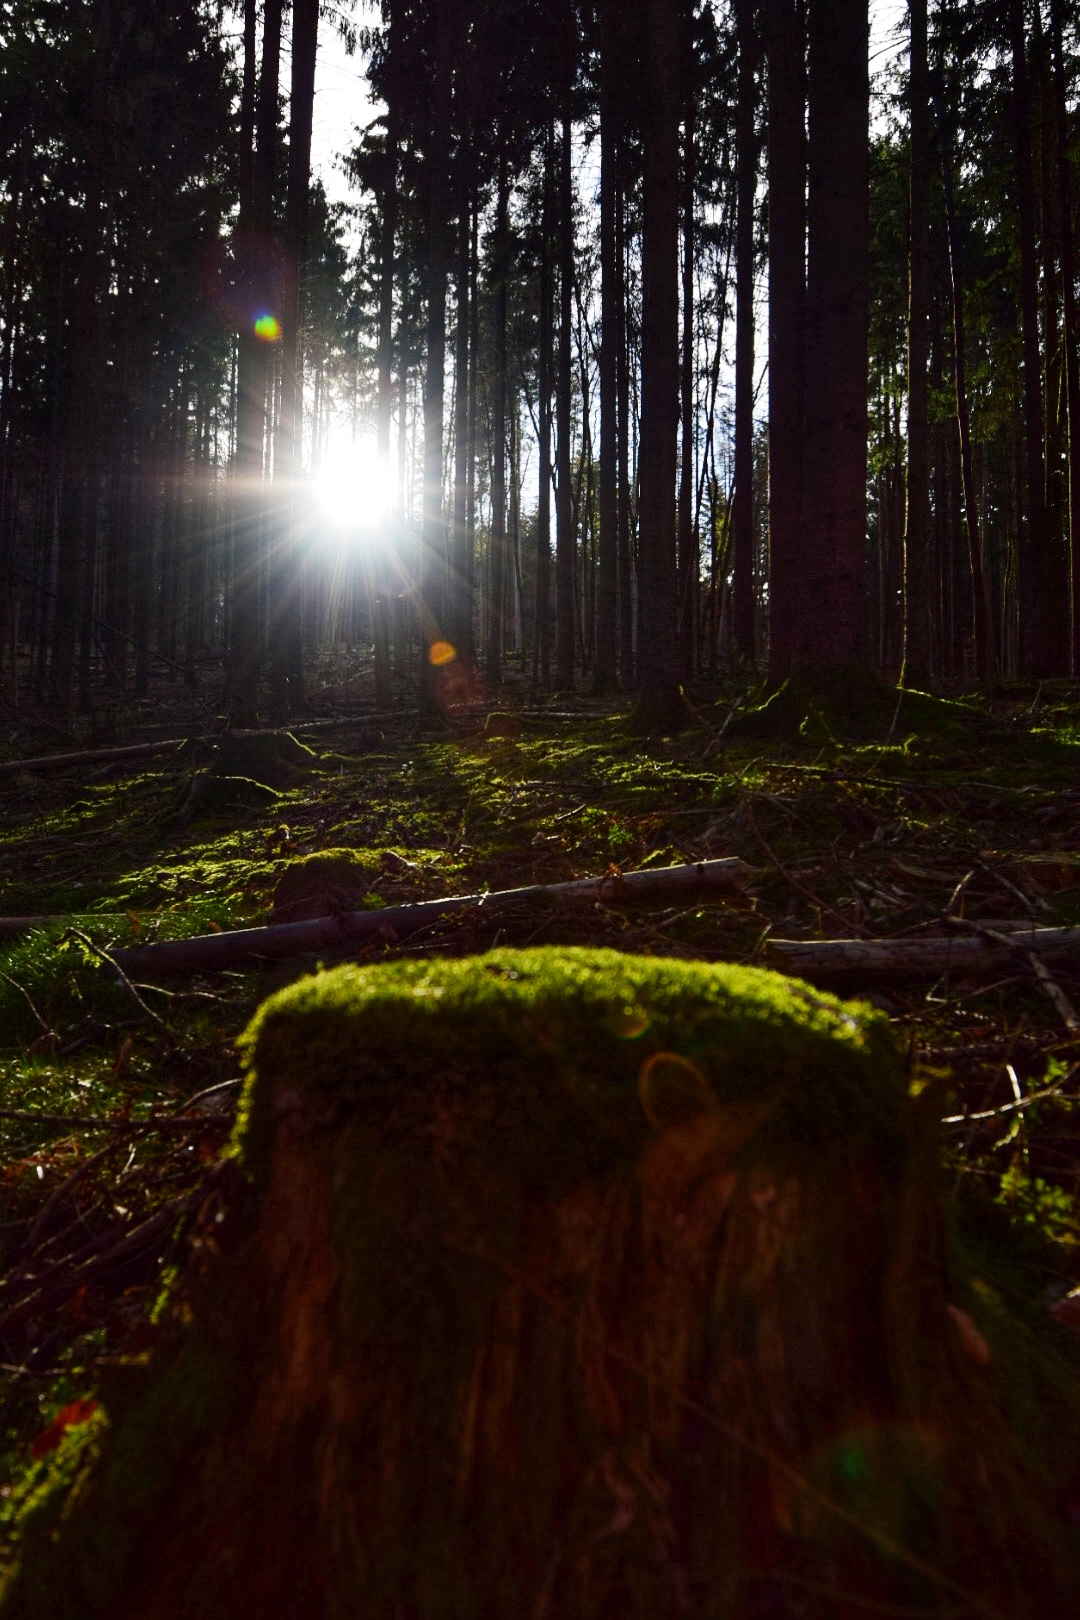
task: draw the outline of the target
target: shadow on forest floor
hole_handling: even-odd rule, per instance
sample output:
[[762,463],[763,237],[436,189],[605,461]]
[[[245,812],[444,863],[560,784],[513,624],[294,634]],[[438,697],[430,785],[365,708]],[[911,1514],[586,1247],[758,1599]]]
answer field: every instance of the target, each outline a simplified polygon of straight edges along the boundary
[[[0,940],[0,1044],[5,1211],[0,1233],[0,1476],[12,1482],[56,1439],[74,1402],[93,1398],[110,1366],[153,1341],[152,1307],[165,1272],[181,1272],[206,1236],[206,1212],[219,1196],[238,1074],[233,1042],[266,993],[318,964],[308,959],[164,987],[130,983],[110,968],[113,947],[266,922],[279,878],[295,858],[333,849],[361,851],[372,905],[736,855],[755,869],[747,892],[724,903],[637,912],[596,907],[462,924],[444,921],[394,954],[481,951],[494,944],[581,943],[641,953],[754,963],[768,938],[920,938],[955,917],[984,923],[1080,924],[1080,693],[1060,686],[946,700],[892,690],[750,694],[731,685],[690,691],[691,724],[681,734],[646,745],[627,726],[626,706],[567,699],[530,709],[511,688],[491,719],[476,709],[441,727],[421,727],[413,712],[324,714],[322,727],[298,732],[318,755],[313,770],[269,800],[181,815],[185,785],[206,760],[197,749],[137,763],[89,763],[69,773],[27,769],[0,777],[0,911],[56,919],[26,940]],[[1080,1022],[1080,967],[1055,965],[1050,985],[1020,962],[994,979],[878,984],[872,996],[939,1095],[947,1163],[957,1215],[982,1269],[1036,1321],[1080,1279]],[[13,760],[73,747],[16,717],[6,752]],[[159,735],[197,734],[189,712],[170,714],[167,693],[152,721]],[[140,740],[133,720],[115,740]]]

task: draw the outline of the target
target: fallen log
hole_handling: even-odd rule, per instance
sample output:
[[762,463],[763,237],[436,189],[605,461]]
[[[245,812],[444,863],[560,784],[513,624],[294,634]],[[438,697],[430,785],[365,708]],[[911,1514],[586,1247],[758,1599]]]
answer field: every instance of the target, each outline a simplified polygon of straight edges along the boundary
[[994,923],[992,935],[978,934],[976,922],[969,934],[897,939],[766,940],[761,954],[765,966],[818,983],[851,985],[856,983],[909,978],[933,978],[948,975],[982,975],[1014,966],[1030,953],[1057,959],[1073,957],[1080,961],[1080,927],[1042,927]]
[[185,738],[171,738],[158,741],[27,758],[0,762],[0,777],[26,772],[57,770],[136,759],[183,748],[191,739]]
[[446,898],[263,927],[225,932],[113,951],[113,960],[126,974],[167,975],[217,971],[264,959],[281,958],[312,952],[345,953],[377,939],[394,943],[432,924],[463,913],[491,913],[509,906],[549,901],[597,903],[607,905],[674,903],[738,891],[744,886],[752,869],[738,858],[725,858],[666,868],[609,874],[602,877]]

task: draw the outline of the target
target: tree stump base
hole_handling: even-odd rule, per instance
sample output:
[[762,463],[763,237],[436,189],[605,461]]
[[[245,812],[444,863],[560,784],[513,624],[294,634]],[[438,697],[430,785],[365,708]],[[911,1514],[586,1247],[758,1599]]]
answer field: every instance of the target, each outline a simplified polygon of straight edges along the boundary
[[106,1399],[107,1412],[72,1434],[24,1496],[19,1557],[0,1606],[3,1619],[363,1616],[365,1620],[644,1620],[914,1612],[1048,1616],[1070,1612],[1080,1560],[1058,1501],[1079,1427],[1076,1400],[1023,1362],[1046,1432],[1015,1437],[1004,1398],[1018,1362],[990,1302],[961,1294],[946,1265],[937,1164],[883,1018],[765,972],[572,950],[497,951],[477,958],[340,969],[297,984],[265,1003],[245,1038],[251,1069],[236,1145],[254,1191],[243,1234],[185,1296],[191,1326]]

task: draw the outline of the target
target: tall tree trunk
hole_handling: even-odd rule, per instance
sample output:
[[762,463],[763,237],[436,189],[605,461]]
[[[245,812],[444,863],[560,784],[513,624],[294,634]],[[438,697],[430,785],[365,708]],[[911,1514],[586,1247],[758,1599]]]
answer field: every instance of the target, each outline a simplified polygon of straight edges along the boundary
[[275,494],[271,534],[270,617],[270,719],[277,724],[283,724],[303,702],[302,595],[303,569],[301,495],[303,395],[301,342],[304,306],[304,263],[306,256],[311,141],[319,11],[319,0],[293,0],[289,156],[285,233],[285,279],[280,353],[281,387],[274,461]]
[[[277,133],[282,0],[265,0],[250,198],[241,197],[239,248],[246,295],[239,335],[237,401],[237,440],[231,580],[229,674],[231,720],[239,727],[257,724],[262,640],[260,579],[263,476],[272,327],[255,328],[261,317],[273,316],[270,247]],[[254,71],[254,61],[245,54],[245,78]],[[253,39],[245,18],[245,47]]]
[[440,640],[444,606],[441,601],[444,570],[443,495],[443,451],[446,312],[448,277],[448,179],[446,156],[450,146],[452,78],[451,46],[453,17],[451,0],[436,0],[433,114],[427,167],[428,197],[427,266],[427,359],[424,388],[423,516],[420,567],[420,712],[436,713],[436,672],[441,656],[434,648]]
[[809,0],[809,103],[807,281],[805,348],[802,535],[806,570],[806,594],[796,634],[795,664],[818,671],[854,666],[866,658],[865,618],[869,220],[869,93],[867,0]]
[[[400,114],[399,97],[393,71],[396,54],[397,6],[391,10],[387,47],[390,64],[389,94],[380,215],[376,433],[377,452],[380,464],[389,480],[391,427],[393,410],[393,380],[392,376],[395,246],[397,230],[397,179]],[[392,699],[390,660],[390,615],[395,586],[391,552],[398,535],[392,538],[389,530],[381,535],[375,562],[374,643],[374,674],[376,706],[388,707]]]
[[469,624],[469,638],[474,650],[476,527],[477,510],[476,483],[478,452],[478,380],[480,367],[479,228],[480,201],[474,196],[471,221],[469,259],[469,340],[466,517],[466,543],[469,567],[471,571],[470,595],[474,605],[474,615]]
[[470,255],[473,200],[471,194],[460,208],[458,228],[458,250],[456,274],[455,367],[453,554],[451,574],[452,603],[450,620],[451,638],[460,668],[472,674],[475,665],[473,579],[473,558],[468,521],[470,350]]
[[640,619],[638,724],[650,734],[677,726],[682,714],[677,626],[676,487],[679,392],[678,299],[679,220],[679,132],[684,30],[687,22],[684,0],[646,0],[648,56],[651,72],[645,114],[643,214],[640,481],[640,581],[642,608]]
[[1068,548],[1071,614],[1071,673],[1075,679],[1080,673],[1080,317],[1076,294],[1076,262],[1062,31],[1062,0],[1048,0],[1053,58],[1053,89],[1058,200],[1060,224],[1066,395],[1068,427]]
[[754,321],[753,306],[754,254],[754,207],[756,184],[756,144],[754,126],[754,86],[756,47],[753,0],[736,0],[735,10],[738,45],[738,81],[736,127],[737,184],[735,414],[733,535],[734,545],[733,626],[736,646],[742,657],[753,659],[755,648],[754,599],[753,418]]
[[904,677],[910,684],[924,684],[930,672],[930,581],[931,521],[929,481],[928,360],[930,146],[927,0],[909,0],[910,38],[909,107],[910,130],[908,354],[908,408],[905,523],[903,547]]
[[97,0],[95,11],[88,146],[80,233],[77,305],[81,318],[73,324],[74,336],[65,429],[65,459],[59,520],[56,581],[48,694],[49,708],[63,721],[71,705],[79,615],[79,591],[83,558],[94,542],[98,502],[97,435],[99,382],[103,365],[104,336],[100,294],[104,270],[103,237],[103,198],[107,149],[108,95],[112,46],[112,0]]
[[965,330],[962,281],[960,276],[953,190],[950,130],[944,118],[943,97],[937,107],[949,265],[954,341],[954,379],[962,490],[972,595],[972,619],[976,669],[982,680],[990,680],[996,667],[996,660],[988,583],[983,563],[976,504],[966,383]]
[[634,585],[635,575],[631,523],[630,362],[627,308],[626,269],[627,245],[626,218],[626,150],[620,141],[616,209],[615,285],[617,346],[618,546],[619,602],[619,670],[621,684],[625,690],[635,682],[634,652]]
[[492,499],[489,588],[489,630],[486,654],[486,676],[491,685],[501,681],[504,650],[506,576],[506,482],[507,440],[506,427],[507,380],[507,295],[509,240],[508,202],[509,192],[505,144],[500,137],[499,148],[495,233],[493,249],[494,287],[492,409]]
[[618,181],[619,63],[617,53],[616,0],[601,0],[600,136],[601,140],[601,339],[599,363],[600,411],[599,539],[594,690],[600,694],[611,690],[616,684],[618,514],[617,399],[617,344],[618,328],[616,259],[617,247],[616,216]]
[[1009,0],[1008,20],[1013,72],[1013,98],[1015,177],[1019,232],[1021,293],[1020,304],[1023,357],[1023,381],[1027,527],[1020,551],[1021,614],[1030,635],[1030,647],[1025,661],[1037,676],[1059,675],[1066,671],[1065,608],[1068,594],[1046,521],[1045,492],[1044,432],[1039,341],[1038,279],[1031,141],[1031,107],[1026,55],[1023,0]]
[[696,363],[694,278],[696,249],[694,207],[696,158],[695,114],[696,84],[692,28],[685,27],[683,150],[681,182],[682,246],[682,332],[681,355],[681,451],[678,514],[679,643],[682,678],[689,680],[694,675],[698,587],[698,534],[695,501],[695,385]]
[[543,193],[541,235],[538,390],[539,462],[539,479],[536,548],[536,673],[545,687],[549,681],[552,637],[551,597],[552,389],[552,356],[553,334],[552,304],[551,225],[555,138],[553,122],[545,130]]
[[789,676],[796,653],[798,624],[803,608],[803,560],[801,546],[802,477],[802,423],[804,376],[806,167],[804,30],[801,0],[766,0],[768,79],[769,307],[769,676],[775,683]]
[[564,92],[560,145],[559,196],[559,341],[556,401],[557,478],[556,589],[556,686],[563,691],[574,687],[574,624],[573,619],[575,540],[572,482],[571,430],[574,251],[572,127],[569,84]]

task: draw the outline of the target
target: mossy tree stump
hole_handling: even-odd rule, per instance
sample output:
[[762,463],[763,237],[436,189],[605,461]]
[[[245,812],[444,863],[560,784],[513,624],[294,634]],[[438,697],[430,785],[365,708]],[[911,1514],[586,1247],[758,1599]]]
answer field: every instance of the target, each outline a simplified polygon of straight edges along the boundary
[[904,1076],[883,1019],[767,973],[581,951],[501,951],[475,959],[342,969],[304,981],[266,1002],[246,1036],[251,1070],[236,1146],[255,1191],[245,1235],[204,1274],[187,1333],[65,1445],[25,1505],[19,1556],[0,1614],[16,1617],[364,1616],[366,1620],[828,1616],[882,1612],[1042,1615],[1069,1612],[1077,1549],[1056,1507],[1064,1432],[1078,1434],[1075,1404],[1039,1390],[1046,1436],[1013,1438],[1000,1389],[1011,1373],[995,1349],[992,1313],[975,1324],[945,1262],[937,1171],[916,1130]]

